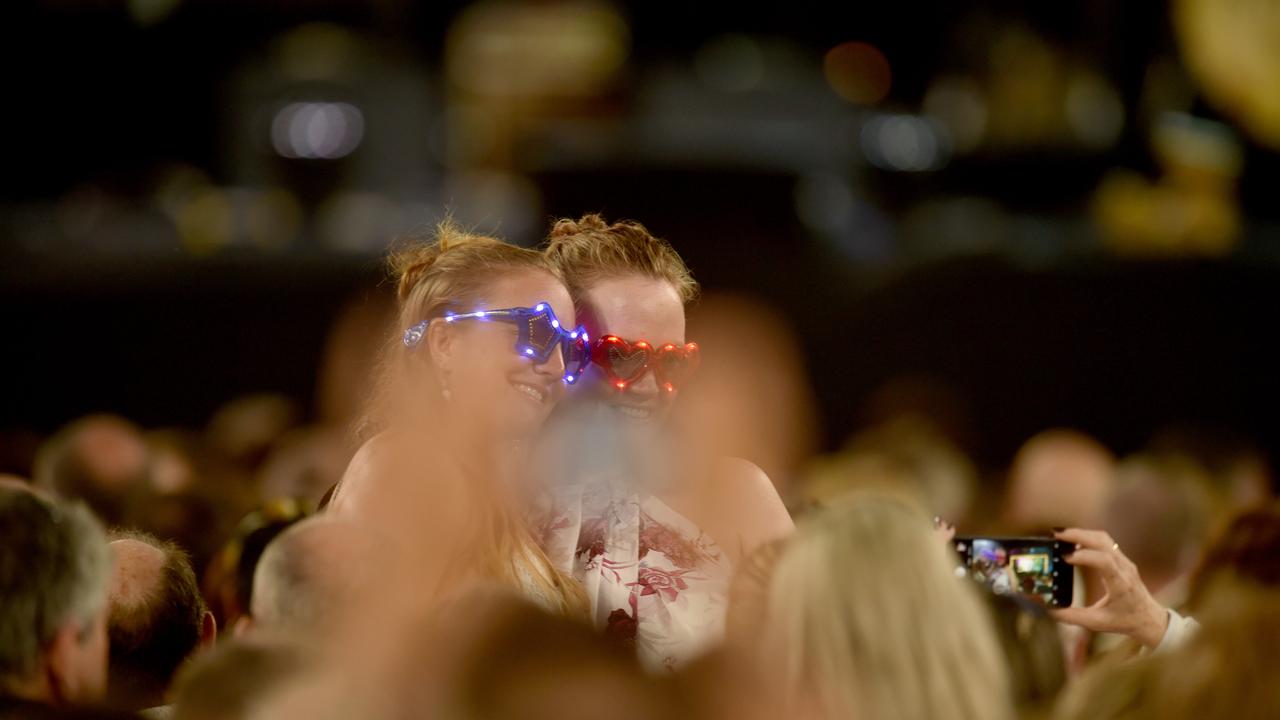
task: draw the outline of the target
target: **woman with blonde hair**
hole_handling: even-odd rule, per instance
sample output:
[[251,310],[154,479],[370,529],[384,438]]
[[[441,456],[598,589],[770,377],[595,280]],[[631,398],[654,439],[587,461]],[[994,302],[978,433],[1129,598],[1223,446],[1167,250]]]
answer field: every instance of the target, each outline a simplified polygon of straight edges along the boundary
[[532,537],[526,519],[532,488],[525,482],[528,445],[585,361],[585,339],[559,271],[540,253],[463,231],[447,223],[439,226],[433,240],[406,243],[391,253],[390,266],[397,284],[398,321],[384,348],[374,395],[356,433],[363,442],[330,500],[328,510],[377,527],[382,536],[395,538],[427,594],[455,597],[476,583],[504,586],[553,611],[578,615],[585,605],[579,585],[551,565]]
[[972,582],[956,576],[957,561],[937,536],[928,516],[910,501],[891,495],[856,492],[809,518],[788,541],[771,575],[760,654],[765,675],[776,679],[789,716],[816,718],[874,718],[880,720],[923,720],[937,718],[998,720],[1012,717],[1012,699],[1004,661],[989,617]]

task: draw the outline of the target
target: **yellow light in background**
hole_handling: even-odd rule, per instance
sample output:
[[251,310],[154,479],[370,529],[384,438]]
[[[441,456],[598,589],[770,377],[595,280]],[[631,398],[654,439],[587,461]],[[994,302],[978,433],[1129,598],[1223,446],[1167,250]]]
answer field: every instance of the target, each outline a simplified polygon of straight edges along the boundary
[[1272,0],[1178,0],[1172,7],[1173,24],[1184,61],[1209,101],[1238,122],[1256,139],[1274,149],[1280,149],[1280,41],[1280,4]]
[[160,172],[152,193],[152,201],[155,206],[176,222],[179,212],[194,194],[212,185],[212,181],[206,172],[199,168],[188,164],[173,164],[165,167]]
[[446,54],[449,78],[459,87],[474,94],[503,97],[588,96],[598,93],[614,80],[630,52],[630,30],[613,4],[597,0],[559,3],[517,3],[500,0],[484,0],[465,9],[448,31]]
[[281,249],[287,247],[298,235],[302,226],[303,211],[296,197],[287,188],[271,187],[263,190],[250,192],[244,210],[244,230],[251,244],[261,248],[272,249]]
[[824,72],[827,82],[836,93],[849,102],[861,105],[870,105],[880,102],[888,95],[891,84],[891,68],[883,53],[872,45],[861,42],[845,42],[829,50],[824,59]]
[[179,235],[183,244],[192,255],[203,256],[212,254],[230,243],[232,236],[234,221],[231,202],[227,195],[215,188],[209,187],[200,190],[192,195],[180,208],[176,219]]

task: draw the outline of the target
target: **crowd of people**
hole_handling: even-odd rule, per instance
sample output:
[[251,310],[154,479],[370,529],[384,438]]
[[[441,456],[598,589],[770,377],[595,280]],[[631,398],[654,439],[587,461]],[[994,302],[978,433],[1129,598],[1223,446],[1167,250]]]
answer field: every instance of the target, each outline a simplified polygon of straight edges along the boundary
[[[351,416],[304,427],[287,399],[243,397],[219,411],[204,431],[146,430],[111,414],[82,417],[42,442],[25,475],[0,478],[0,718],[458,717],[463,718],[1057,718],[1061,720],[1280,716],[1280,662],[1270,648],[1280,629],[1280,514],[1265,456],[1245,442],[1186,429],[1157,433],[1143,452],[1121,459],[1080,431],[1052,428],[1028,440],[997,479],[978,472],[940,418],[906,406],[853,437],[841,452],[788,468],[799,421],[775,388],[795,387],[794,358],[753,305],[718,302],[717,322],[685,323],[700,288],[674,248],[638,223],[587,216],[555,222],[541,248],[522,248],[446,224],[390,250],[395,308],[337,333],[351,358],[369,357],[369,380],[344,382]],[[1006,582],[977,583],[953,547],[958,536],[1023,536],[1068,548],[1060,572],[1075,577],[1072,603],[1057,606]],[[1009,559],[1002,549],[983,572],[1009,578]]]

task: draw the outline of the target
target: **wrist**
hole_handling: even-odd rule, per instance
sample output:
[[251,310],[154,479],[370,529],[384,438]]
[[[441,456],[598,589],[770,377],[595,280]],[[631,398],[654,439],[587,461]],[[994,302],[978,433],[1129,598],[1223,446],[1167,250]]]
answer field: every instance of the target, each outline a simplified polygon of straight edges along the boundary
[[1167,609],[1153,602],[1147,613],[1147,619],[1134,637],[1146,647],[1153,649],[1161,643],[1167,630],[1169,622],[1169,613]]

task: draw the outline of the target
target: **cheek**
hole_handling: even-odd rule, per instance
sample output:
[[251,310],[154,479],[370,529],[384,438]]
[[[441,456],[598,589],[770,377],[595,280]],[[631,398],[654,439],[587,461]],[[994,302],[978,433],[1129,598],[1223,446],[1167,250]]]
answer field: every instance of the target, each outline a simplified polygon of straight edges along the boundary
[[455,395],[482,397],[490,397],[506,383],[506,379],[510,371],[511,360],[515,355],[508,353],[512,358],[497,356],[491,352],[484,352],[473,355],[455,371],[455,377],[458,385],[454,390]]

